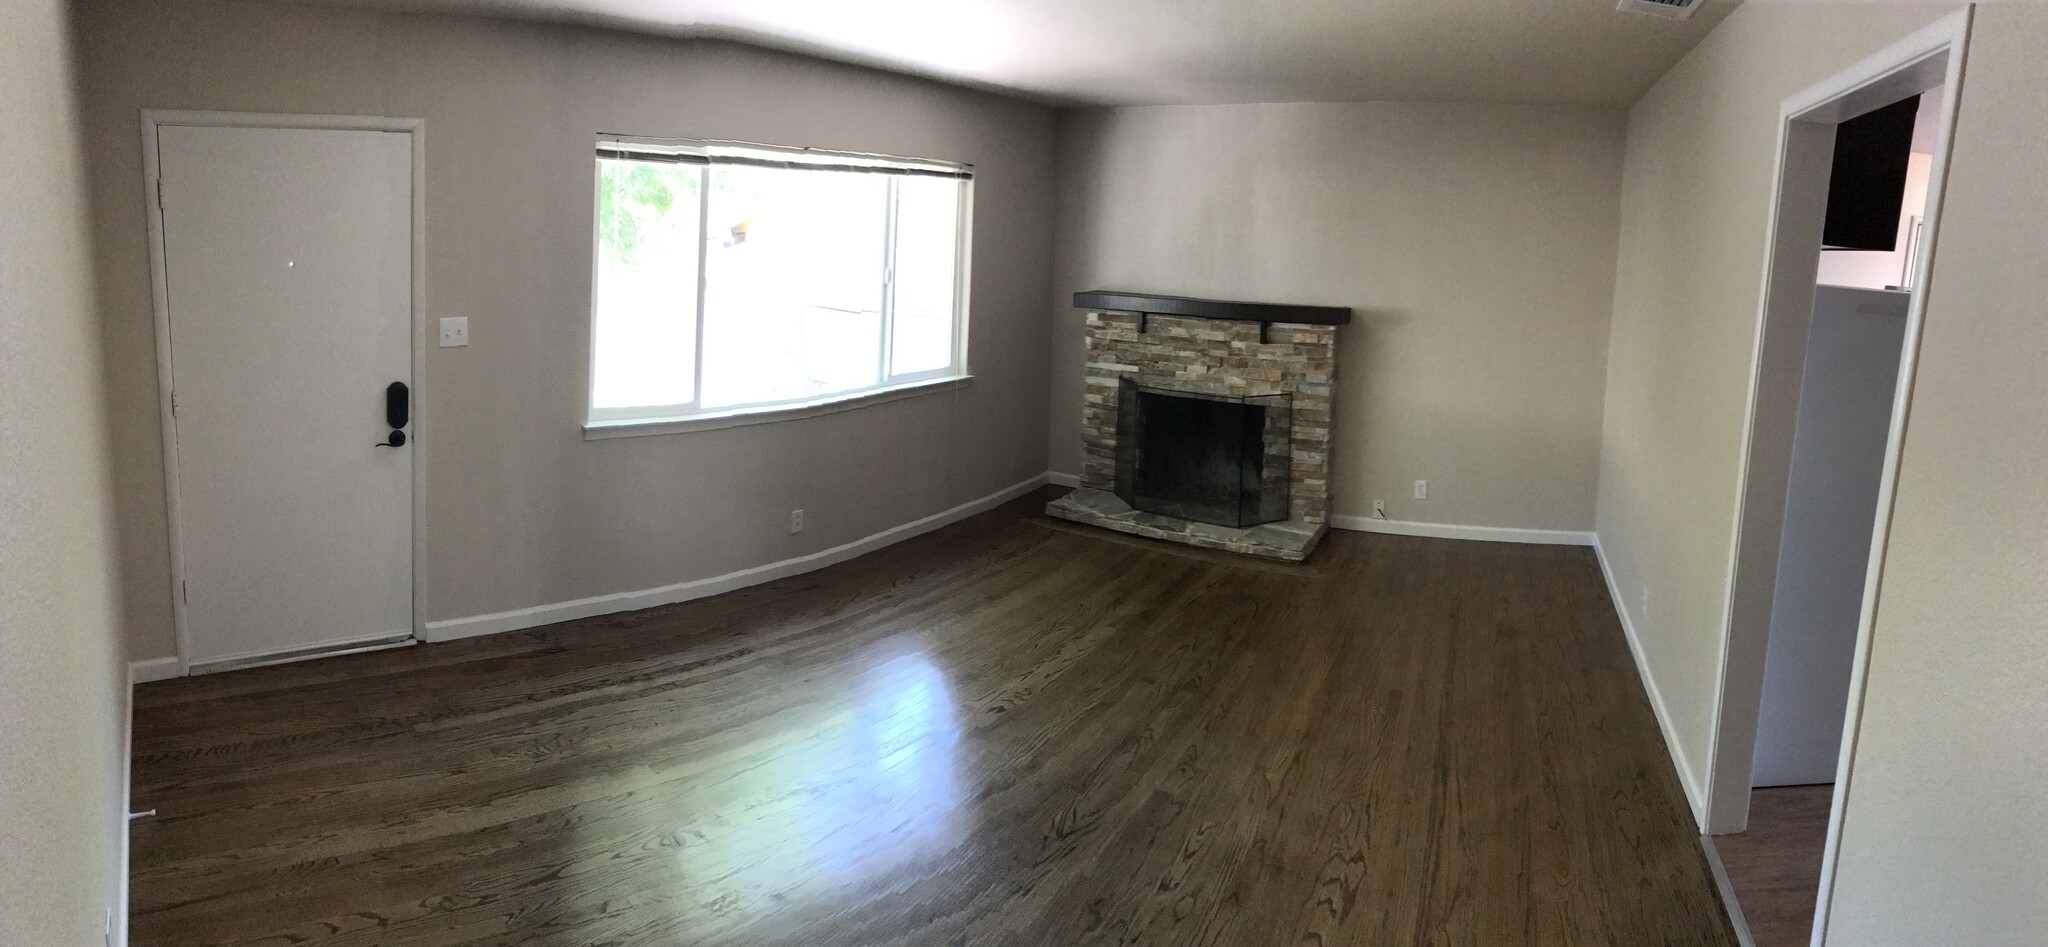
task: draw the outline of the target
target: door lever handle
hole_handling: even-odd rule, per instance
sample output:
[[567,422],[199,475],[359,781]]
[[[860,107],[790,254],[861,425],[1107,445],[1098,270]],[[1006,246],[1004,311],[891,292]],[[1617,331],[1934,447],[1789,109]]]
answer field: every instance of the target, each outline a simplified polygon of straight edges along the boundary
[[407,442],[407,435],[401,430],[395,430],[391,432],[388,440],[384,442],[380,442],[374,445],[378,447],[403,447]]

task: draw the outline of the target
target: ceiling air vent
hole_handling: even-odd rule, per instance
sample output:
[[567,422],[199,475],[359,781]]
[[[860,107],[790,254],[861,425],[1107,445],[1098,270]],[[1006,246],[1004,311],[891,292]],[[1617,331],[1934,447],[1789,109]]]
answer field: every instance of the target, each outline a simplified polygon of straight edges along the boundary
[[1668,19],[1681,20],[1688,19],[1704,0],[1620,0],[1616,10],[1623,12],[1649,15]]

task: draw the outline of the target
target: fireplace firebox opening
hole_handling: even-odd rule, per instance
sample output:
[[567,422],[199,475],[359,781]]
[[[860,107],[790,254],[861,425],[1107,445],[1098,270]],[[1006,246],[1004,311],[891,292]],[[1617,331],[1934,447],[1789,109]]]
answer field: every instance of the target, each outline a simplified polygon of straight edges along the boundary
[[1241,529],[1289,518],[1292,418],[1289,394],[1234,397],[1189,392],[1145,384],[1127,375],[1119,381],[1115,493],[1135,510]]

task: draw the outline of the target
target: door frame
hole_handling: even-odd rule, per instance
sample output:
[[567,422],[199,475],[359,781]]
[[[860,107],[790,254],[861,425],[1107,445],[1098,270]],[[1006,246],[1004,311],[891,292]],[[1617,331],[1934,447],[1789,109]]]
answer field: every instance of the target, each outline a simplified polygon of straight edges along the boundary
[[399,117],[143,109],[140,120],[153,314],[155,323],[158,385],[169,547],[170,583],[179,676],[290,660],[307,655],[297,652],[193,666],[184,588],[186,577],[183,558],[176,426],[172,403],[173,370],[163,214],[159,186],[159,128],[166,126],[374,131],[408,134],[411,142],[411,252],[410,267],[412,444],[412,637],[396,645],[381,643],[319,651],[327,655],[417,643],[424,638],[427,591],[425,498],[427,457],[418,447],[424,428],[425,359],[428,340],[425,315],[425,120]]
[[1751,367],[1722,649],[1703,829],[1709,836],[1737,833],[1746,827],[1789,466],[1794,412],[1797,404],[1826,206],[1826,188],[1811,186],[1828,178],[1836,123],[1896,99],[1940,85],[1943,98],[1919,244],[1913,248],[1911,297],[1880,480],[1879,496],[1856,636],[1850,691],[1817,899],[1812,944],[1824,943],[1854,762],[1901,457],[1940,228],[1940,217],[1961,96],[1973,5],[1968,5],[1781,103],[1763,290]]

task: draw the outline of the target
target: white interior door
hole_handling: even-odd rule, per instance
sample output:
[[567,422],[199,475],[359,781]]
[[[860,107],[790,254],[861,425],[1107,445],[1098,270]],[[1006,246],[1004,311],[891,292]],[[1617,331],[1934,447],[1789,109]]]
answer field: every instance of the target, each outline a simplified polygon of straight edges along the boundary
[[196,665],[318,652],[411,636],[413,627],[413,445],[388,446],[387,387],[412,383],[412,145],[409,133],[380,131],[159,125],[157,140],[171,373],[177,510],[187,662]]

